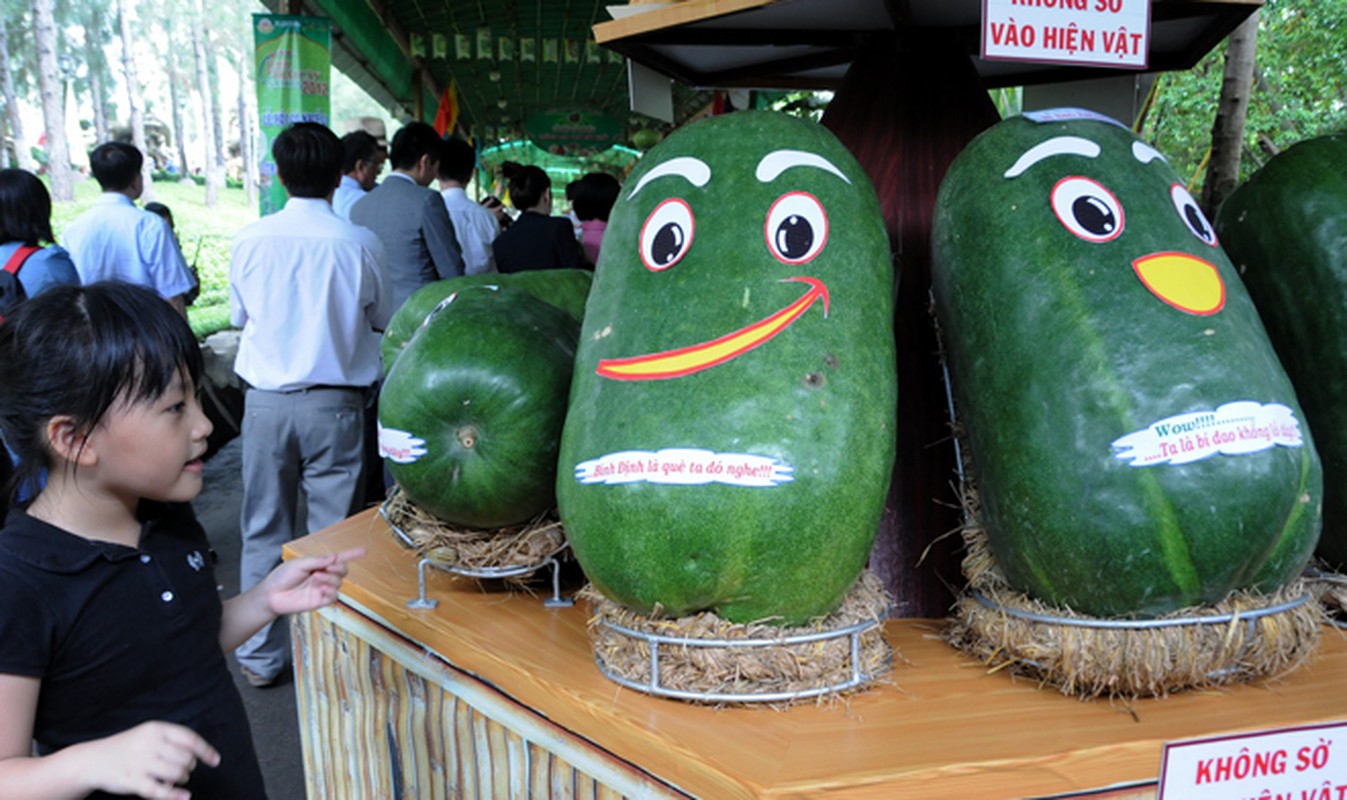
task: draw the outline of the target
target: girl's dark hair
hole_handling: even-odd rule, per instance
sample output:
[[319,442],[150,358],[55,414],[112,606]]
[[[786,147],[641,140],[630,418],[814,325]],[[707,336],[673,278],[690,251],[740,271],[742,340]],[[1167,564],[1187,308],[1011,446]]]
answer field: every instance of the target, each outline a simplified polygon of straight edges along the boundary
[[44,242],[55,241],[50,221],[52,209],[50,194],[41,180],[31,173],[21,169],[2,169],[0,173],[0,243],[19,242],[29,246],[39,246]]
[[518,165],[513,162],[506,162],[502,167],[503,174],[507,178],[511,202],[517,209],[524,210],[534,207],[539,203],[544,193],[550,191],[551,179],[544,170],[534,165]]
[[148,288],[110,280],[84,286],[56,285],[20,304],[0,325],[0,436],[18,458],[18,466],[5,493],[12,503],[17,499],[19,486],[36,486],[40,475],[54,466],[44,431],[47,421],[58,415],[70,416],[83,434],[93,431],[116,402],[148,402],[165,393],[182,369],[197,383],[203,370],[200,347],[185,320],[168,303]]

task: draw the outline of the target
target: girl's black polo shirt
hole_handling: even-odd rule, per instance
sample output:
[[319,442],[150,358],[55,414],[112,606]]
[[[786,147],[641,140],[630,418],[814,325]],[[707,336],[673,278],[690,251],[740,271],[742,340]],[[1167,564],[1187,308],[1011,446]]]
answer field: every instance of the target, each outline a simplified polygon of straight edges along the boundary
[[48,753],[78,742],[105,737],[150,720],[177,722],[193,729],[222,753],[219,767],[197,766],[188,785],[194,798],[261,798],[265,795],[246,714],[219,643],[222,605],[213,571],[213,553],[189,506],[142,503],[142,538],[138,548],[88,540],[13,510],[0,531],[0,672],[42,679],[34,731],[40,752]]

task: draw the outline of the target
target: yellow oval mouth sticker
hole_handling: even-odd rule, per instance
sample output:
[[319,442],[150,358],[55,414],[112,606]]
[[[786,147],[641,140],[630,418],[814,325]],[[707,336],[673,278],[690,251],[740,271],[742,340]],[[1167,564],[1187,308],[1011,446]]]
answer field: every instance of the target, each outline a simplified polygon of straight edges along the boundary
[[1165,303],[1187,313],[1202,316],[1215,314],[1223,308],[1226,297],[1225,285],[1216,267],[1207,261],[1189,254],[1176,252],[1160,252],[1137,258],[1133,263],[1134,271],[1148,290]]
[[769,316],[737,331],[699,344],[662,352],[632,357],[600,360],[596,371],[598,375],[617,380],[653,380],[675,378],[694,373],[728,361],[766,342],[791,325],[818,299],[822,299],[826,318],[829,302],[828,289],[822,281],[810,277],[798,276],[781,280],[806,283],[810,288],[797,300]]

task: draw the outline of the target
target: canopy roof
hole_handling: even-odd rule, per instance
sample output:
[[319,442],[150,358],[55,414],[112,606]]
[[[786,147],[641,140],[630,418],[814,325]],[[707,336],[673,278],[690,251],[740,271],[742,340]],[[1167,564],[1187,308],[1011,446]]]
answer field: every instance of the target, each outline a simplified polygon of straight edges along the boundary
[[[411,0],[263,0],[273,12],[330,17],[333,23],[333,64],[397,118],[433,120],[441,91],[455,84],[460,110],[460,130],[489,144],[521,138],[532,114],[560,109],[581,109],[609,116],[626,132],[657,123],[629,110],[626,58],[595,43],[591,26],[611,18],[598,0],[496,0],[492,2],[427,2]],[[711,94],[688,87],[676,87],[675,114],[683,118],[708,104]]]
[[[980,28],[983,0],[701,0],[688,2],[633,4],[622,17],[595,26],[597,42],[682,82],[693,86],[818,89],[835,89],[857,52],[869,37],[903,29],[910,31],[937,30],[956,41],[973,62],[987,88],[1110,76],[1124,70],[987,60],[980,58]],[[1191,68],[1261,4],[1263,0],[1152,0],[1149,64],[1153,72]]]
[[[1105,69],[988,61],[978,58],[982,0],[681,0],[608,5],[600,0],[505,0],[465,2],[410,0],[263,0],[275,12],[328,16],[334,23],[333,64],[397,117],[433,119],[441,89],[457,86],[461,130],[489,144],[520,139],[534,113],[579,108],[610,117],[626,134],[656,122],[629,109],[627,57],[671,79],[675,125],[704,109],[716,88],[834,89],[866,38],[899,30],[940,29],[960,43],[989,87],[1104,76],[1117,72]],[[1261,4],[1261,0],[1152,0],[1151,70],[1183,69],[1191,66]]]

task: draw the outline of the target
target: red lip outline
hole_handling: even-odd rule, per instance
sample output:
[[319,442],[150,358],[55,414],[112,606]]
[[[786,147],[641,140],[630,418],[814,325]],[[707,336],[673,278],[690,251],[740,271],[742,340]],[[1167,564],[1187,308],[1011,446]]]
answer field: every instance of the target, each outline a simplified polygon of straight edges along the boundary
[[783,278],[780,282],[801,282],[810,287],[800,298],[769,316],[736,331],[702,343],[666,351],[631,357],[600,360],[595,373],[616,380],[660,380],[690,375],[726,362],[767,342],[792,324],[820,298],[823,302],[825,319],[829,308],[829,296],[827,286],[820,280],[805,276]]

